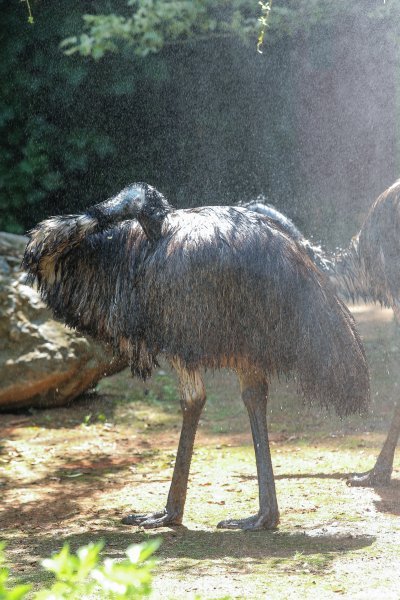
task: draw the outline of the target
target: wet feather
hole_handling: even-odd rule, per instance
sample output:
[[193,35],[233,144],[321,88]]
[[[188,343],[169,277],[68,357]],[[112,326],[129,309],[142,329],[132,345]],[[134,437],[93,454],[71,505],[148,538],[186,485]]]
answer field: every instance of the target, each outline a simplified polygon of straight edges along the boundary
[[36,280],[43,298],[56,316],[70,326],[112,345],[116,353],[128,358],[133,373],[144,378],[150,376],[161,352],[172,360],[179,359],[186,369],[231,367],[262,370],[268,378],[281,374],[294,374],[300,391],[309,399],[334,408],[341,414],[365,410],[369,396],[369,378],[364,352],[351,316],[303,249],[285,232],[266,218],[243,207],[204,207],[187,210],[165,210],[153,238],[135,221],[125,221],[102,229],[94,214],[53,218],[42,222],[31,232],[23,263],[31,277]]

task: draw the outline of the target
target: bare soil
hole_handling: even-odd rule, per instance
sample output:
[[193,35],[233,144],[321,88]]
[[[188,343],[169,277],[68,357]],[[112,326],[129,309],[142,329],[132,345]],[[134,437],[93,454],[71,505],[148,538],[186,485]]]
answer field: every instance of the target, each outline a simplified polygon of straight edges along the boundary
[[334,415],[303,403],[289,381],[272,384],[269,418],[281,524],[277,531],[252,533],[217,530],[215,524],[228,516],[247,516],[257,511],[257,483],[249,427],[234,374],[228,372],[206,373],[208,400],[197,440],[183,526],[150,531],[121,525],[121,516],[132,511],[144,512],[164,507],[180,429],[179,401],[174,376],[165,365],[146,386],[132,379],[127,371],[102,381],[96,392],[87,395],[69,407],[0,415],[0,491],[3,500],[0,515],[1,538],[7,542],[7,555],[14,578],[38,585],[47,578],[39,563],[67,540],[74,549],[90,541],[106,540],[105,555],[121,558],[127,545],[158,535],[164,540],[157,554],[159,563],[154,578],[154,598],[297,598],[400,598],[400,461],[397,455],[391,487],[372,489],[346,487],[347,474],[372,468],[384,438],[400,390],[400,336],[393,324],[391,311],[369,306],[356,306],[353,310],[361,328],[370,362],[373,400],[368,418],[354,417],[341,421]]

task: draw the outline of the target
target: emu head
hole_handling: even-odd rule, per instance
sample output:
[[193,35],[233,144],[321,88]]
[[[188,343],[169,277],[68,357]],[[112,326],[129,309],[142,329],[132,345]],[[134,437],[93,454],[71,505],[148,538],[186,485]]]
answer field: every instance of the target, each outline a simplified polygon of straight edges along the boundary
[[92,217],[96,218],[101,228],[105,228],[124,220],[137,219],[142,226],[147,236],[151,240],[155,240],[160,236],[162,223],[165,217],[172,209],[163,195],[151,186],[145,183],[133,183],[125,188],[116,195],[103,202],[88,209],[87,214]]
[[37,279],[39,286],[53,285],[58,281],[59,269],[64,257],[75,247],[79,246],[87,236],[111,228],[123,220],[137,219],[141,225],[147,237],[152,241],[160,237],[163,220],[172,209],[162,194],[146,183],[135,183],[123,189],[115,196],[88,209],[85,214],[52,217],[38,224],[29,234],[29,241],[26,248],[22,264],[28,275],[30,281]]

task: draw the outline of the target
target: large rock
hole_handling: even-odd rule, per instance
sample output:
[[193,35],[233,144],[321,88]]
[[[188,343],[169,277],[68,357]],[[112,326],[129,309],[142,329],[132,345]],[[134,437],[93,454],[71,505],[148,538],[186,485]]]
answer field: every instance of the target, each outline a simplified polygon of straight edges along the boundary
[[94,385],[103,376],[121,369],[125,365],[117,363],[105,347],[87,339],[52,319],[36,290],[25,284],[25,274],[19,269],[27,238],[20,236],[0,232],[0,409],[31,406],[53,406],[66,404]]

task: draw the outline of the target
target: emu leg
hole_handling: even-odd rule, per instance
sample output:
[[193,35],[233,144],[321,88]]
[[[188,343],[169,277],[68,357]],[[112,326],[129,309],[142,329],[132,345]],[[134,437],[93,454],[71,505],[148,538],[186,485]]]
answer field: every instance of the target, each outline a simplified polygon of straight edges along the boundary
[[395,450],[400,434],[400,403],[396,406],[395,411],[386,440],[378,457],[375,465],[371,470],[364,473],[354,474],[348,479],[347,484],[351,486],[361,486],[365,487],[382,486],[390,485]]
[[270,453],[267,427],[266,414],[268,387],[265,377],[259,373],[249,373],[238,372],[241,389],[242,398],[247,409],[249,416],[256,459],[259,490],[259,511],[256,515],[242,519],[230,519],[222,521],[217,525],[220,528],[252,530],[275,529],[279,522],[279,512],[277,503],[273,471]]
[[182,523],[191,460],[196,432],[199,420],[206,398],[204,384],[198,371],[189,372],[176,361],[174,365],[178,373],[181,392],[181,404],[183,419],[178,449],[171,484],[165,509],[158,512],[147,514],[131,514],[122,519],[123,524],[138,525],[147,528],[153,528],[168,525],[178,525]]

